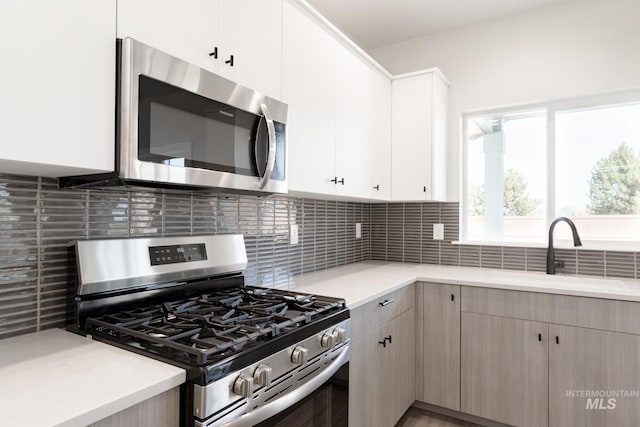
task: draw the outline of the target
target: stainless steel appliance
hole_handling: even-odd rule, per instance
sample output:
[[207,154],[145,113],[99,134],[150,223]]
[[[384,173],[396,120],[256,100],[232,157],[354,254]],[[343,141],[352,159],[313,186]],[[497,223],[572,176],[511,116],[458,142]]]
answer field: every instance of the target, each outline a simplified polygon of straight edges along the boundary
[[99,185],[134,185],[210,187],[269,193],[287,193],[286,140],[287,105],[129,38],[118,40],[118,89],[117,112],[118,126],[117,163],[114,173],[60,178],[60,186]]
[[243,237],[239,235],[204,236],[77,241],[73,248],[76,281],[73,330],[84,335],[182,367],[187,371],[187,381],[181,392],[181,417],[183,426],[249,426],[304,425],[305,419],[314,418],[313,426],[347,426],[348,408],[330,408],[332,404],[347,402],[350,323],[344,300],[275,289],[245,286],[242,272],[247,262]]

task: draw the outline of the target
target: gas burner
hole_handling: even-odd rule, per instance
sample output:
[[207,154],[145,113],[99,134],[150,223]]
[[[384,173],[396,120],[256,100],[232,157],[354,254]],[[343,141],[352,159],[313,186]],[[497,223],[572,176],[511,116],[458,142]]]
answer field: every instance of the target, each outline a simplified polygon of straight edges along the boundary
[[160,347],[166,347],[167,351],[182,350],[186,353],[193,353],[200,365],[221,355],[239,351],[247,345],[259,341],[267,341],[283,334],[290,333],[316,319],[322,318],[324,312],[343,307],[343,302],[310,295],[291,294],[280,290],[250,287],[237,287],[203,292],[193,296],[125,310],[86,319],[89,325],[94,325],[107,335],[125,337],[130,343],[132,339],[140,341],[138,346],[144,347],[146,342],[156,352],[161,351]]

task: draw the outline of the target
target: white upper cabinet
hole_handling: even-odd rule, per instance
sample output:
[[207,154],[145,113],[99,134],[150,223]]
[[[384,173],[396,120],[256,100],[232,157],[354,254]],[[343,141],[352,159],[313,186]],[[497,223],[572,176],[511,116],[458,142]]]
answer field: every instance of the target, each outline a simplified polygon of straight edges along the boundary
[[[188,62],[213,72],[217,72],[220,55],[220,49],[218,45],[219,21],[219,0],[185,0],[181,1],[167,0],[118,0],[117,32],[119,38],[130,37],[150,46],[182,59]],[[218,47],[218,60],[210,55]]]
[[448,84],[437,70],[393,78],[392,87],[392,200],[400,201],[446,200],[446,117]]
[[373,82],[372,76],[374,72],[369,66],[347,49],[342,48],[337,51],[336,57],[340,72],[336,81],[336,104],[335,108],[336,122],[336,133],[335,137],[336,151],[336,174],[340,180],[344,179],[344,184],[336,185],[336,194],[367,198],[371,193],[371,171],[372,107],[375,102],[374,95],[370,90]]
[[371,151],[372,162],[371,173],[371,197],[376,199],[385,200],[391,200],[392,182],[391,162],[392,148],[391,121],[391,83],[390,79],[379,73],[372,75],[373,80],[371,88],[371,92],[373,99],[371,107],[371,117],[370,122],[371,130],[369,150]]
[[0,54],[5,62],[0,73],[0,91],[2,98],[0,109],[0,125],[3,140],[0,152],[0,172],[31,175],[58,176],[112,171],[114,167],[115,89],[115,1],[88,2],[84,0],[63,0],[54,2],[42,0],[21,0],[0,2],[0,36],[3,41],[0,47]]
[[[382,197],[373,190],[372,168],[386,144],[390,144],[390,80],[348,47],[339,41],[309,13],[293,1],[285,1],[284,5],[283,22],[283,99],[289,106],[288,144],[289,160],[289,189],[294,192],[361,198]],[[381,188],[390,187],[386,181]]]
[[[219,42],[219,73],[231,80],[280,100],[282,95],[281,86],[282,56],[282,0],[220,0]],[[233,55],[233,67],[229,62]]]
[[242,85],[276,98],[281,98],[281,64],[282,0],[187,0],[178,2],[169,0],[118,0],[118,37],[131,37],[143,43],[225,77]]
[[283,62],[282,67],[283,101],[288,104],[288,133],[287,138],[289,179],[288,184],[290,191],[296,191],[325,194],[333,194],[336,185],[330,181],[335,175],[335,98],[336,84],[335,55],[340,47],[338,42],[293,2],[287,1],[283,3]]

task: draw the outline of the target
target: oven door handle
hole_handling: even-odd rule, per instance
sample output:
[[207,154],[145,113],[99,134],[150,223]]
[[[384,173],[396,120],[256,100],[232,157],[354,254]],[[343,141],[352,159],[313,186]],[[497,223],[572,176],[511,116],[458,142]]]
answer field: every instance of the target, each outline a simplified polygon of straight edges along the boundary
[[259,180],[258,185],[259,189],[264,189],[268,183],[271,177],[275,165],[276,147],[276,138],[275,125],[271,114],[266,104],[260,104],[260,108],[266,123],[267,129],[268,139],[267,143],[268,149],[267,162],[264,174]]
[[257,424],[285,410],[305,397],[317,389],[329,380],[339,369],[344,364],[349,361],[349,348],[346,346],[340,354],[320,373],[301,386],[261,407],[258,408],[240,417],[222,425],[221,427],[244,427]]

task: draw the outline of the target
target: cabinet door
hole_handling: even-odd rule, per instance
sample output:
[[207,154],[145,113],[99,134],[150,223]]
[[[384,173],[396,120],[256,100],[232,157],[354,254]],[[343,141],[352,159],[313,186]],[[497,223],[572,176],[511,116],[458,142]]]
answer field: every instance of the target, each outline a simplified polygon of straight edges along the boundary
[[381,399],[375,402],[378,408],[381,408],[382,413],[381,417],[384,421],[383,426],[394,426],[415,400],[415,328],[414,309],[410,309],[381,327],[381,339],[390,338],[381,353],[380,374],[383,379]]
[[392,200],[429,200],[431,195],[430,169],[432,161],[431,154],[431,129],[432,113],[433,79],[432,74],[423,74],[417,76],[393,80],[392,86]]
[[0,72],[0,92],[2,96],[0,107],[0,125],[3,140],[0,165],[3,172],[33,175],[56,176],[112,171],[114,167],[115,89],[115,61],[116,1],[89,2],[82,0],[63,0],[54,2],[42,0],[0,2],[0,35],[3,41],[0,47],[0,55],[6,61]]
[[288,163],[289,177],[288,186],[291,191],[296,191],[326,194],[334,194],[335,184],[330,181],[335,175],[335,57],[337,50],[343,48],[316,21],[293,2],[283,2],[283,34],[282,95],[289,108],[287,145],[289,158]]
[[373,73],[370,92],[372,98],[371,107],[371,114],[369,122],[371,129],[369,150],[370,149],[372,153],[371,197],[382,200],[391,200],[391,146],[392,142],[391,135],[391,81],[385,76],[378,73]]
[[335,107],[336,121],[336,133],[335,137],[336,151],[336,174],[340,179],[344,178],[345,184],[336,186],[336,194],[357,197],[369,197],[371,192],[371,123],[370,119],[373,101],[371,91],[373,70],[351,51],[341,46],[336,52],[336,62],[341,65],[336,80],[336,103]]
[[365,337],[350,344],[349,383],[349,426],[356,427],[384,426],[378,404],[381,399],[381,392],[382,382],[379,369],[381,354],[383,349],[379,342],[379,329]]
[[415,285],[418,300],[422,302],[419,306],[416,319],[417,336],[416,345],[418,379],[416,386],[417,400],[460,411],[460,286],[425,283]]
[[[281,98],[282,36],[282,0],[220,0],[219,41],[219,73],[229,79],[242,85],[279,99]],[[226,63],[233,54],[233,66]]]
[[468,313],[461,314],[461,411],[507,424],[521,426],[546,426],[548,421],[548,325],[543,323]]
[[[218,37],[219,31],[219,0],[186,0],[177,2],[173,0],[118,0],[118,37],[130,37],[150,46],[182,59],[190,63],[213,72],[217,72],[219,63],[222,59],[221,48]],[[218,46],[218,59],[208,55]]]
[[[613,332],[557,325],[551,324],[549,331],[550,336],[549,361],[549,426],[612,427],[637,426],[640,419],[640,399],[637,395],[640,383],[640,336]],[[595,392],[597,396],[586,396],[583,392]]]

